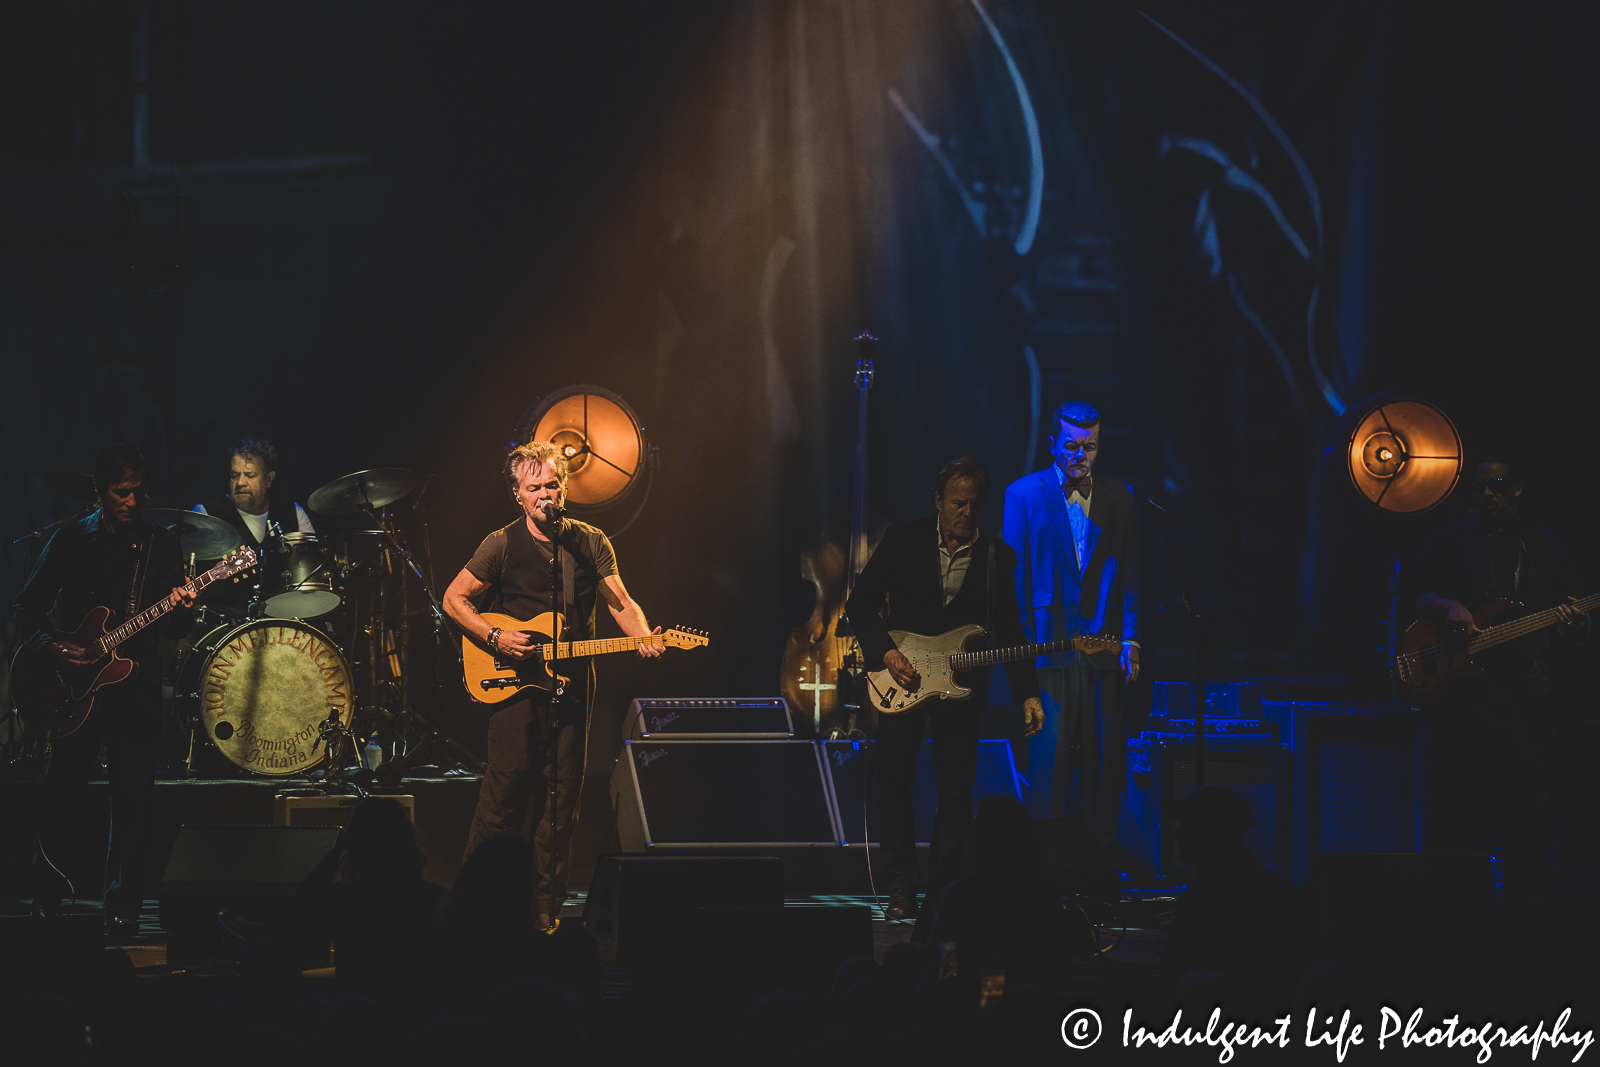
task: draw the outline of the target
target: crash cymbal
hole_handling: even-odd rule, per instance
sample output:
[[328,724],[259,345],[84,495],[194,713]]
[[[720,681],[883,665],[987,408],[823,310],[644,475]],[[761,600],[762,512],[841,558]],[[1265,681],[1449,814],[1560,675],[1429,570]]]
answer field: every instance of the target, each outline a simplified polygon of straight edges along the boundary
[[243,537],[233,526],[224,520],[208,514],[174,509],[142,508],[142,514],[147,521],[163,527],[179,537],[181,550],[185,557],[192,555],[199,559],[220,559],[243,544]]
[[399,499],[411,491],[417,484],[417,478],[411,471],[398,468],[381,468],[358,472],[337,478],[318,489],[311,495],[308,502],[312,510],[328,514],[352,514],[361,512],[364,507],[379,508]]
[[55,490],[73,498],[86,502],[99,502],[93,475],[77,473],[54,472],[47,475],[47,483]]

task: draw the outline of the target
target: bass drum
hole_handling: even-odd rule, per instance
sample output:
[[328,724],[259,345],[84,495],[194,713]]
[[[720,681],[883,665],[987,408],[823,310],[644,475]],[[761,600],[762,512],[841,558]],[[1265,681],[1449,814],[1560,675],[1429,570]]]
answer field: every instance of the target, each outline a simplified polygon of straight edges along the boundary
[[353,678],[345,657],[326,634],[299,620],[265,618],[220,626],[203,637],[180,669],[178,692],[198,701],[199,720],[220,753],[243,769],[266,776],[281,777],[303,772],[322,762],[328,753],[318,731],[332,709],[338,709],[340,719],[348,730],[354,717]]

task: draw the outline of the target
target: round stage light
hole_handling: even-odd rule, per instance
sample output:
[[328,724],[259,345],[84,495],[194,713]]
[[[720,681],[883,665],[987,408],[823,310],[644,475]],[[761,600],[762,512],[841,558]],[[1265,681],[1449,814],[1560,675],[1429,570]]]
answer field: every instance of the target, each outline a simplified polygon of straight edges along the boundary
[[653,450],[635,413],[622,397],[601,387],[571,384],[537,398],[524,412],[513,437],[512,447],[533,440],[548,441],[558,446],[568,460],[567,506],[575,516],[590,520],[636,504],[627,520],[609,533],[616,534],[636,517],[649,487]]
[[1384,510],[1399,514],[1416,514],[1429,510],[1447,499],[1461,477],[1464,459],[1460,435],[1449,418],[1436,406],[1417,400],[1386,398],[1372,403],[1358,415],[1346,442],[1347,469],[1354,489],[1370,502]]

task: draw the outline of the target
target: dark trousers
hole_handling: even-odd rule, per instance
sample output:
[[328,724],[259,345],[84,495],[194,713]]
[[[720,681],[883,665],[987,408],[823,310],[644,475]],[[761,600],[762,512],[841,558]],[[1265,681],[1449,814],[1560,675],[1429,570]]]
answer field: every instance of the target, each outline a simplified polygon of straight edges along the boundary
[[571,845],[578,817],[586,749],[587,719],[584,700],[565,699],[559,716],[552,717],[550,703],[523,696],[500,707],[492,714],[488,729],[488,764],[463,859],[463,863],[486,837],[521,833],[530,800],[538,789],[544,800],[533,837],[538,871],[537,914],[556,917],[564,900]]
[[950,868],[953,853],[971,819],[977,752],[983,703],[975,698],[964,701],[930,701],[905,714],[880,717],[876,748],[880,839],[890,890],[913,891],[916,879],[915,822],[912,790],[918,754],[930,725],[934,746],[934,775],[937,803],[929,857],[929,890],[935,891],[956,874]]
[[[74,837],[82,824],[89,781],[97,771],[102,742],[106,749],[110,799],[110,827],[104,884],[97,887],[73,886],[76,896],[103,895],[106,915],[137,918],[148,888],[149,844],[160,713],[159,673],[105,690],[97,699],[92,719],[82,730],[54,742],[43,780],[36,793],[37,848],[33,868],[34,902],[54,904],[68,891],[62,873],[70,864]],[[149,673],[141,665],[140,676]]]
[[1034,818],[1081,818],[1087,821],[1101,844],[1110,849],[1116,845],[1121,796],[1126,780],[1126,745],[1120,713],[1121,677],[1116,671],[1098,672],[1082,654],[1076,654],[1065,668],[1039,669],[1044,728],[1028,742],[1028,804]]

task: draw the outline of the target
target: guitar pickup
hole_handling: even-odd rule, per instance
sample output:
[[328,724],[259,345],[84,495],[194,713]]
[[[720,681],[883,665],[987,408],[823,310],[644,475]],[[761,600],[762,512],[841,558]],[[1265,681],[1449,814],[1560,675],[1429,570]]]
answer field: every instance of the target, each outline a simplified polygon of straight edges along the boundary
[[493,679],[484,679],[480,680],[480,687],[486,691],[516,687],[522,684],[519,678],[497,678]]

